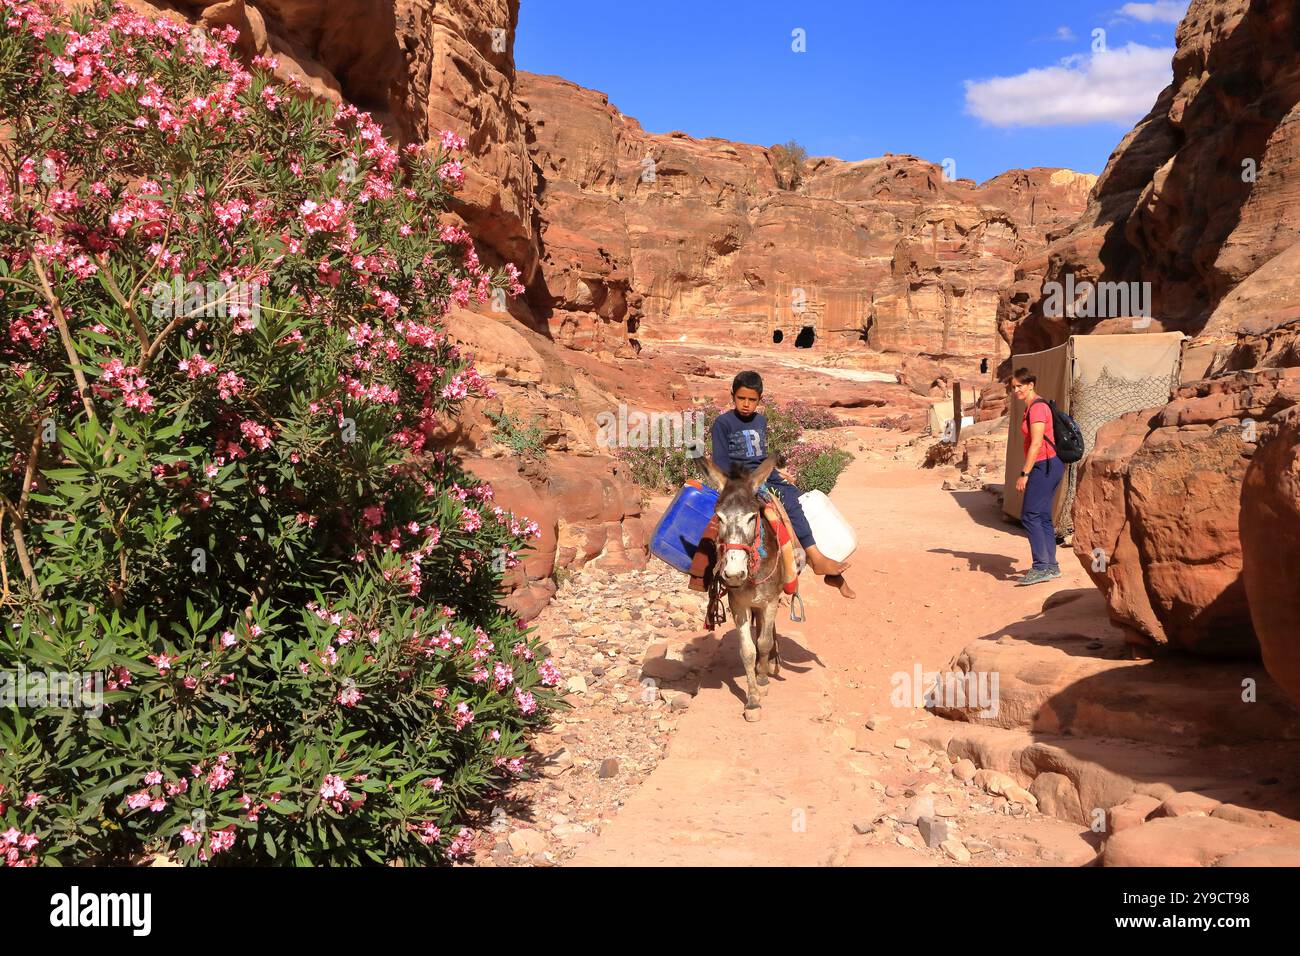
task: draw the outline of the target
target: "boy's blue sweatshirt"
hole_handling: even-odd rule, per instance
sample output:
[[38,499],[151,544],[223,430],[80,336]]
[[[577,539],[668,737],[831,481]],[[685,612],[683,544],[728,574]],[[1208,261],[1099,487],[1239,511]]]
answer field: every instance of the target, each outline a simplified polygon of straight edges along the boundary
[[712,427],[712,460],[724,473],[729,474],[733,462],[741,464],[743,473],[749,473],[767,458],[766,419],[764,415],[757,412],[748,419],[743,419],[732,409],[718,416]]

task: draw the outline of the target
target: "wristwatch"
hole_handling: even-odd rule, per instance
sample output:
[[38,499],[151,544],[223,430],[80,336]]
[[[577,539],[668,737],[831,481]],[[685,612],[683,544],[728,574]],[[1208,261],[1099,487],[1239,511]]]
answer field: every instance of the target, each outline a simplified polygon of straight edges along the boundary
[[1025,472],[1023,471],[1020,473],[1021,477],[1026,477],[1026,478],[1030,476],[1030,472]]

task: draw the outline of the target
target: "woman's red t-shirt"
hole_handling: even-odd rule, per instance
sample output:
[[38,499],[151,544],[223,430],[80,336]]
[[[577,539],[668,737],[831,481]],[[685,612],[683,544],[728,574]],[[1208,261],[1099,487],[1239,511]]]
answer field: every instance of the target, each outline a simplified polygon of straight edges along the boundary
[[1035,422],[1045,422],[1044,439],[1035,460],[1040,461],[1057,456],[1053,446],[1055,438],[1053,416],[1049,405],[1044,401],[1039,401],[1030,407],[1022,420],[1022,433],[1024,440],[1024,454],[1028,453],[1031,444],[1030,423]]

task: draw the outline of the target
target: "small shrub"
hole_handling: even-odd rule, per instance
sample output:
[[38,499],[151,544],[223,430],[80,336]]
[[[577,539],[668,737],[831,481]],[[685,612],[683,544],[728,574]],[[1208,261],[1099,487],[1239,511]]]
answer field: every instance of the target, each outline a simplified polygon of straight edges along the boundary
[[804,171],[808,156],[806,149],[792,138],[785,143],[773,146],[770,150],[778,186],[787,190],[795,190],[802,184]]
[[544,431],[537,416],[532,417],[526,426],[519,424],[504,408],[499,414],[488,409],[485,413],[494,426],[494,439],[510,448],[519,455],[540,460],[545,457]]
[[788,451],[786,457],[786,476],[802,493],[817,489],[829,495],[840,475],[854,456],[846,450],[824,443],[800,443]]

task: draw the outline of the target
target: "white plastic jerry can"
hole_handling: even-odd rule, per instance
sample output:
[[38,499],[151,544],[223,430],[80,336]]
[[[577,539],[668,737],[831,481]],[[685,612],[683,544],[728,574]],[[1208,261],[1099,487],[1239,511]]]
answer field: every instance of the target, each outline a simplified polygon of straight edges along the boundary
[[829,559],[835,561],[844,561],[858,548],[854,531],[827,496],[818,489],[800,495],[799,500],[812,531],[818,549]]

